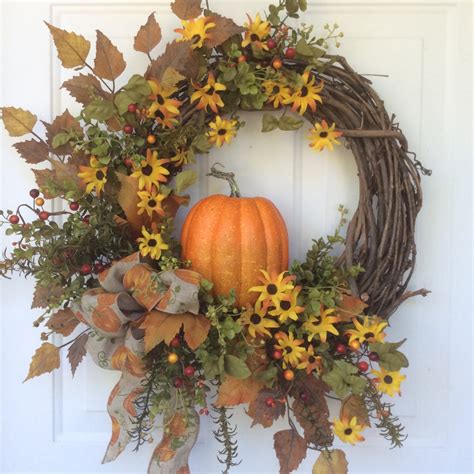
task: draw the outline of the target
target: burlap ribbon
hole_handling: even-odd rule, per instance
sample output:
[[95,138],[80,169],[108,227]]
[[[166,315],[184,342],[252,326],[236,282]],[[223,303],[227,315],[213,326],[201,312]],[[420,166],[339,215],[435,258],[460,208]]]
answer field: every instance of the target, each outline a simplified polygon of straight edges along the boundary
[[[138,327],[144,316],[154,309],[171,314],[198,313],[199,307],[198,293],[200,276],[195,272],[188,270],[167,271],[158,273],[148,266],[140,262],[139,254],[135,253],[114,264],[110,268],[99,275],[100,288],[89,290],[82,297],[80,303],[75,304],[72,308],[77,318],[94,330],[87,343],[87,350],[96,364],[103,369],[118,370],[122,371],[122,376],[110,394],[107,405],[112,424],[112,435],[102,463],[114,461],[123,451],[131,439],[130,433],[133,427],[133,420],[138,415],[135,400],[145,390],[142,382],[146,371],[143,363],[144,349],[144,331]],[[186,417],[185,425],[179,411],[166,415],[169,427],[154,452],[148,470],[148,474],[188,473],[188,455],[196,440],[199,429],[199,418],[193,409],[191,416]],[[180,448],[174,449],[170,447],[173,436],[181,438]]]

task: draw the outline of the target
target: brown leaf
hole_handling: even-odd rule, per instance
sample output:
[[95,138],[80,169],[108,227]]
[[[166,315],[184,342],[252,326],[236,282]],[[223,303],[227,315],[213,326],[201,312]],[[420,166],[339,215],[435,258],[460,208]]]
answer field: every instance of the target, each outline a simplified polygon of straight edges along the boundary
[[364,402],[362,398],[357,395],[351,394],[344,399],[341,404],[340,411],[340,419],[346,419],[351,420],[354,415],[357,419],[357,422],[365,426],[370,427],[371,425],[368,411]]
[[70,335],[74,330],[80,322],[75,316],[73,312],[69,307],[65,309],[61,309],[54,314],[48,321],[46,325],[47,327],[56,333],[60,334],[65,337]]
[[171,5],[171,9],[176,16],[182,20],[188,20],[196,18],[201,14],[201,0],[175,0]]
[[251,377],[244,379],[238,379],[227,375],[224,381],[220,386],[217,399],[215,403],[216,406],[234,406],[246,403],[251,403],[257,397],[258,393],[264,386],[263,382]]
[[60,364],[59,347],[45,341],[36,351],[31,361],[28,374],[24,381],[24,382],[32,378],[54,370],[54,369],[59,368]]
[[228,39],[233,36],[241,33],[245,31],[245,28],[239,26],[232,20],[228,18],[221,16],[217,14],[214,14],[208,17],[209,22],[213,22],[216,26],[209,30],[209,38],[203,43],[206,47],[211,49],[223,43]]
[[37,117],[29,111],[21,108],[9,107],[2,107],[0,109],[2,113],[2,118],[5,128],[11,137],[16,137],[21,136],[32,132],[37,121]]
[[312,469],[312,474],[348,474],[348,464],[343,451],[339,449],[336,449],[330,452],[322,451]]
[[100,31],[96,30],[97,35],[96,48],[96,56],[94,62],[94,70],[95,74],[104,79],[110,80],[112,81],[122,74],[126,66],[122,53],[112,44],[111,40]]
[[200,63],[199,54],[191,48],[193,42],[189,41],[174,41],[167,44],[164,54],[151,62],[146,73],[146,77],[161,80],[162,77],[167,68],[171,67],[188,78],[195,78],[199,71],[199,67]]
[[60,59],[64,68],[76,68],[85,64],[90,48],[90,42],[80,35],[60,29],[46,22],[45,22],[49,29],[53,37],[53,40],[57,49],[59,59]]
[[[262,389],[254,400],[250,402],[247,413],[253,420],[252,427],[256,424],[260,424],[266,428],[271,426],[275,420],[284,416],[286,409],[286,404],[281,401],[282,394],[270,389]],[[273,399],[275,405],[268,404],[267,401],[269,398]]]
[[[46,133],[48,145],[52,148],[53,139],[58,133],[74,129],[81,133],[82,133],[82,129],[79,122],[73,117],[67,109],[62,114],[57,116],[51,124],[45,123],[47,122],[42,122],[46,129]],[[54,153],[60,155],[68,155],[72,153],[71,145],[65,144],[54,149]]]
[[37,285],[34,292],[33,299],[31,307],[32,309],[37,308],[47,308],[50,302],[59,297],[63,294],[63,289],[57,286],[55,287],[46,287]]
[[154,13],[151,13],[148,18],[146,24],[142,25],[134,39],[134,50],[148,54],[160,43],[162,36],[161,29],[155,18]]
[[37,164],[44,161],[48,159],[49,151],[49,146],[45,143],[32,139],[17,143],[13,145],[21,156],[27,163],[32,164]]
[[358,298],[354,296],[343,293],[341,301],[338,306],[336,310],[336,315],[339,316],[341,321],[350,321],[354,317],[361,314],[368,305]]
[[71,367],[72,375],[74,376],[77,368],[83,359],[86,353],[86,345],[89,336],[86,332],[77,338],[71,345],[68,350],[67,357],[70,363]]
[[293,471],[295,471],[306,456],[307,446],[306,442],[293,428],[292,429],[280,431],[274,434],[274,448],[280,464],[280,474],[288,474]]
[[67,90],[73,98],[75,98],[80,104],[87,105],[97,96],[108,99],[110,95],[102,89],[100,82],[93,74],[80,74],[64,82],[61,87]]

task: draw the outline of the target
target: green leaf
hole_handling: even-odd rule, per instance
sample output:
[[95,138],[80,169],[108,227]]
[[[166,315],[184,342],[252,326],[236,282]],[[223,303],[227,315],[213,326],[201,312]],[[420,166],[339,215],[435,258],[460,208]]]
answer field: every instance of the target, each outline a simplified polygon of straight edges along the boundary
[[405,355],[401,352],[397,350],[406,340],[405,338],[401,341],[396,343],[382,342],[376,342],[369,345],[370,350],[377,353],[379,357],[379,365],[383,368],[389,371],[398,371],[402,368],[405,368],[409,366],[409,362]]
[[231,376],[235,378],[242,379],[248,378],[251,374],[251,373],[245,362],[238,358],[232,355],[225,355],[224,360],[224,368],[226,373]]
[[122,91],[117,94],[114,98],[114,102],[118,110],[120,115],[122,115],[128,112],[128,106],[133,103],[135,102],[127,92]]
[[262,132],[269,132],[279,128],[279,119],[272,114],[268,113],[264,113],[262,120]]
[[278,126],[281,130],[286,131],[296,130],[300,128],[303,125],[304,121],[303,119],[289,115],[284,115],[279,119],[278,124]]
[[198,177],[197,173],[193,170],[186,170],[178,174],[175,179],[176,185],[175,189],[177,194],[181,194],[184,190],[191,186],[197,181]]
[[69,132],[61,132],[57,134],[53,138],[52,142],[52,146],[53,148],[57,148],[60,146],[64,145],[69,142],[70,136]]
[[84,109],[84,115],[88,120],[93,119],[101,121],[105,121],[113,116],[115,112],[114,104],[110,101],[100,98],[96,98],[88,104]]
[[141,102],[145,98],[151,94],[151,89],[149,85],[147,80],[142,76],[135,74],[130,79],[124,89],[128,94],[134,102]]
[[306,57],[310,57],[314,59],[317,59],[321,57],[325,54],[325,50],[308,44],[304,38],[301,38],[296,44],[295,49],[298,54]]
[[178,83],[184,79],[186,78],[172,67],[168,67],[163,74],[163,75],[160,82],[161,86],[165,88],[170,88],[175,87]]
[[229,82],[233,80],[236,77],[237,73],[236,69],[234,68],[228,68],[224,71],[223,75],[223,79],[225,82]]
[[286,0],[285,5],[285,7],[287,11],[289,14],[293,14],[297,12],[299,8],[298,0]]
[[307,10],[307,0],[298,0],[298,2],[300,10],[305,11]]
[[208,153],[212,147],[207,136],[204,134],[202,134],[195,137],[192,142],[192,146],[195,151],[199,153]]
[[362,378],[353,374],[358,373],[358,369],[353,365],[343,361],[336,361],[332,370],[326,374],[323,375],[323,379],[341,399],[343,398],[350,392],[356,395],[362,395],[366,387],[366,381]]

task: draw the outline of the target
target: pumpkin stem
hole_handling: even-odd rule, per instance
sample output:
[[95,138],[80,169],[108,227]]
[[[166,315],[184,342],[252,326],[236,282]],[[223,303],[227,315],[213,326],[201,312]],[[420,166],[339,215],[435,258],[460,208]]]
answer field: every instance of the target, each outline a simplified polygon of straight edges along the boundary
[[230,185],[231,192],[230,197],[239,197],[241,196],[239,188],[237,183],[235,179],[235,174],[232,172],[228,172],[220,171],[216,169],[216,164],[224,168],[223,164],[216,163],[211,167],[211,171],[206,175],[221,179],[225,179]]

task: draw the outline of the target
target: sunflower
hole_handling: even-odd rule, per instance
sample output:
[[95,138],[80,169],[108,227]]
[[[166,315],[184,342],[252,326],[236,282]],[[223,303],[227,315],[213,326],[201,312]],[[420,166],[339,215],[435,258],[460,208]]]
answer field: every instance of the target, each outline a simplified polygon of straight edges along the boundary
[[350,422],[347,418],[341,419],[335,419],[333,429],[334,433],[345,443],[349,443],[354,446],[358,442],[364,441],[365,439],[360,433],[366,427],[357,423],[357,418],[353,416]]
[[327,337],[328,333],[339,335],[339,333],[334,324],[340,321],[339,317],[330,315],[334,312],[334,308],[329,308],[325,310],[321,307],[320,311],[320,315],[310,315],[307,321],[303,325],[304,329],[308,332],[308,341],[311,341],[315,336],[319,336],[320,340],[324,343],[327,341]]
[[97,195],[99,196],[105,185],[107,181],[107,172],[108,168],[106,166],[102,166],[95,156],[91,156],[90,161],[90,166],[79,166],[80,172],[77,177],[81,178],[86,185],[86,192],[91,193],[95,189]]
[[145,189],[150,192],[151,192],[153,186],[159,187],[159,182],[165,182],[168,180],[165,176],[170,174],[168,170],[160,165],[162,165],[169,162],[169,159],[158,159],[158,152],[147,149],[146,160],[142,160],[138,168],[136,167],[131,176],[139,179],[139,190]]
[[284,367],[288,364],[292,366],[297,366],[305,351],[304,347],[300,347],[305,341],[301,339],[295,339],[294,334],[290,332],[289,334],[284,332],[280,331],[275,336],[277,343],[274,348],[280,349],[283,353]]
[[141,255],[145,257],[148,255],[153,259],[156,260],[160,259],[162,251],[167,249],[170,247],[165,243],[164,243],[160,233],[148,232],[146,228],[142,226],[142,237],[138,238],[137,241],[139,244],[139,248]]
[[247,16],[249,21],[244,24],[246,31],[244,34],[244,38],[241,44],[242,47],[245,47],[251,44],[255,45],[258,49],[268,50],[268,46],[262,41],[267,38],[269,34],[271,29],[271,24],[267,21],[262,21],[258,12],[254,20],[248,15]]
[[399,373],[399,371],[388,371],[383,368],[382,367],[380,371],[372,370],[372,372],[376,377],[374,380],[376,384],[378,390],[383,393],[393,396],[397,393],[400,394],[400,385],[402,381],[406,379],[406,376]]
[[180,122],[176,117],[178,116],[170,112],[166,109],[157,108],[154,113],[155,122],[164,127],[172,129]]
[[304,307],[298,306],[297,302],[298,296],[301,290],[301,286],[297,286],[290,294],[286,294],[281,297],[279,303],[276,308],[268,313],[273,316],[278,316],[278,318],[281,323],[285,322],[289,318],[295,321],[299,320],[298,319],[298,314],[304,312]]
[[308,105],[314,113],[316,110],[316,101],[323,102],[319,94],[323,90],[323,85],[322,81],[319,85],[315,84],[315,77],[311,75],[309,71],[307,71],[301,76],[302,82],[296,89],[291,97],[283,102],[284,104],[288,104],[292,103],[292,110],[302,115],[306,112]]
[[153,117],[156,111],[159,110],[163,112],[167,110],[170,114],[179,115],[180,112],[178,107],[183,103],[176,99],[170,97],[177,91],[177,87],[163,87],[157,80],[149,80],[148,83],[153,93],[148,98],[154,101],[147,110],[148,117]]
[[291,92],[290,88],[286,85],[275,81],[269,80],[263,81],[263,86],[268,97],[267,102],[273,103],[274,108],[278,108],[291,98]]
[[257,306],[254,308],[248,308],[242,315],[240,319],[240,323],[245,326],[248,326],[248,332],[252,338],[256,338],[258,335],[271,337],[272,336],[268,328],[278,328],[279,324],[271,318],[268,318],[265,309],[261,306]]
[[197,107],[199,109],[203,109],[207,111],[208,105],[214,113],[218,114],[218,107],[223,107],[224,103],[221,98],[218,92],[226,90],[226,86],[220,83],[216,82],[213,72],[209,72],[208,77],[207,84],[202,87],[197,85],[193,84],[193,86],[196,90],[191,97],[191,102],[196,102],[194,101],[199,100]]
[[310,133],[308,136],[311,142],[309,146],[317,151],[321,151],[327,147],[331,152],[335,146],[332,145],[338,145],[341,143],[336,139],[341,136],[343,132],[335,131],[335,122],[330,128],[324,119],[323,119],[321,123],[316,123],[312,129],[310,129]]
[[176,155],[171,158],[171,161],[175,167],[179,168],[180,167],[188,164],[191,160],[190,156],[188,151],[184,149],[179,149],[176,153]]
[[218,114],[214,121],[210,122],[208,126],[212,129],[207,134],[209,138],[209,142],[220,147],[225,143],[229,144],[232,138],[236,137],[236,130],[237,120],[230,120],[222,119]]
[[286,272],[276,275],[276,273],[271,275],[265,270],[260,270],[264,277],[259,277],[259,279],[264,285],[252,287],[247,291],[252,292],[260,292],[257,302],[262,302],[268,299],[278,309],[280,301],[284,295],[295,288],[292,282],[295,278],[292,276],[285,276]]
[[210,37],[208,30],[216,26],[216,24],[212,22],[210,18],[202,17],[198,18],[189,20],[190,21],[183,20],[181,21],[183,28],[173,30],[181,34],[182,38],[178,39],[178,41],[184,41],[189,40],[193,42],[192,49],[202,48],[204,41]]
[[349,344],[350,343],[357,339],[360,343],[367,342],[371,343],[374,342],[383,342],[385,338],[386,334],[381,331],[389,324],[386,322],[380,322],[380,319],[376,317],[371,318],[368,316],[363,316],[363,324],[360,323],[356,317],[352,319],[355,329],[351,329],[346,332],[346,334],[350,334]]
[[306,372],[308,375],[316,369],[319,373],[322,367],[322,356],[316,356],[314,352],[314,347],[310,344],[302,355],[300,363],[295,367],[298,369],[306,369]]
[[166,215],[162,207],[162,201],[167,197],[163,194],[159,194],[154,187],[151,192],[147,191],[139,191],[137,194],[141,201],[137,204],[138,210],[138,215],[142,215],[145,211],[151,219],[154,211],[161,216]]

